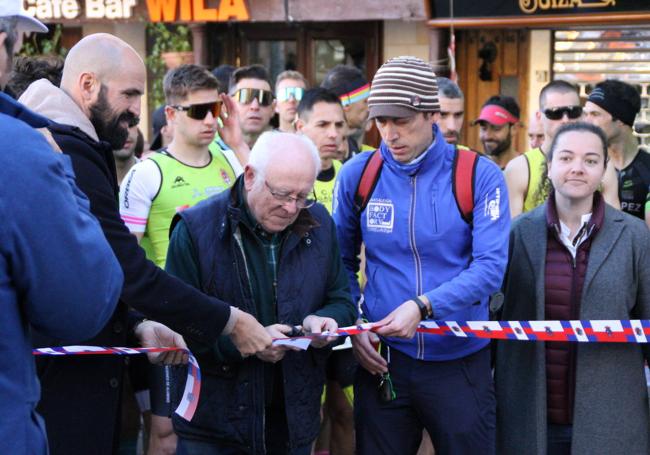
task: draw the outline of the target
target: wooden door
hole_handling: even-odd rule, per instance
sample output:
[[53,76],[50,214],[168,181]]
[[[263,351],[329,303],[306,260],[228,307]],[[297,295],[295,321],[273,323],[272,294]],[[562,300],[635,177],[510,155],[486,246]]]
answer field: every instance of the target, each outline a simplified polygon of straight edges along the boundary
[[[461,143],[478,150],[483,150],[479,140],[478,126],[471,126],[471,122],[478,117],[483,103],[492,95],[506,95],[515,97],[521,109],[520,122],[527,123],[528,78],[529,32],[525,30],[464,30],[457,33],[457,68],[460,87],[465,95],[465,121],[461,137]],[[515,140],[516,150],[523,152],[529,149],[525,127],[520,127]],[[491,56],[495,58],[489,62]]]

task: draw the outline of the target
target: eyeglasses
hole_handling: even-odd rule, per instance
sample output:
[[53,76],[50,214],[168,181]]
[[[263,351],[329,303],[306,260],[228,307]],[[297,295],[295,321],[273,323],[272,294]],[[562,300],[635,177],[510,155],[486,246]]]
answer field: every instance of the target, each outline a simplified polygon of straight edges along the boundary
[[569,119],[576,119],[581,117],[583,113],[583,110],[581,106],[566,106],[562,107],[550,108],[544,110],[544,115],[550,120],[560,120],[564,117],[565,113]]
[[174,105],[170,107],[177,110],[186,112],[188,117],[197,120],[204,120],[208,113],[208,112],[212,113],[213,118],[218,118],[221,111],[222,101],[217,101],[213,102],[200,104],[193,104],[188,106]]
[[273,93],[267,90],[253,89],[242,88],[233,93],[233,98],[240,103],[245,104],[249,104],[253,102],[256,98],[260,106],[270,106],[272,103],[274,98]]
[[265,185],[272,196],[278,201],[284,203],[282,204],[288,203],[295,202],[297,209],[303,209],[312,207],[316,202],[316,200],[307,198],[307,196],[297,197],[292,196],[289,194],[277,191],[272,189],[270,185],[265,181]]
[[298,102],[302,99],[305,89],[301,87],[286,87],[279,90],[277,94],[278,101],[283,102],[288,101],[292,99]]

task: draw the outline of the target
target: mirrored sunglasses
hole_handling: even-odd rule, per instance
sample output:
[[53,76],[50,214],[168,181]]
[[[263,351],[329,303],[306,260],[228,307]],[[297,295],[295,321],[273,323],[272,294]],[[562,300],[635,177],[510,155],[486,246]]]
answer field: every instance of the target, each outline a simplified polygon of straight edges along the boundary
[[560,120],[564,117],[565,113],[569,119],[576,119],[581,117],[583,113],[583,110],[581,106],[566,106],[562,107],[550,108],[544,110],[544,115],[550,120]]
[[266,90],[242,88],[236,91],[233,95],[234,99],[240,103],[245,104],[249,104],[253,102],[256,98],[260,106],[271,106],[274,97],[272,92]]
[[302,99],[305,89],[301,87],[286,87],[278,90],[277,97],[278,101],[283,102],[293,99],[298,102]]
[[188,117],[197,120],[204,120],[209,111],[215,119],[219,117],[221,110],[222,105],[222,101],[219,100],[214,102],[198,104],[194,104],[187,106],[175,105],[171,107],[177,110],[186,112]]

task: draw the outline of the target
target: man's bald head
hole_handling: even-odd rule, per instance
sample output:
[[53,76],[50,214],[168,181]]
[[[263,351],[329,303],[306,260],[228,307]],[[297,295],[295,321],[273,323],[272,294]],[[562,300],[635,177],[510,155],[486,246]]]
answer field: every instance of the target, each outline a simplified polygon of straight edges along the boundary
[[142,60],[135,50],[125,42],[114,36],[102,33],[88,36],[79,41],[69,52],[64,64],[61,87],[73,100],[90,120],[94,127],[99,138],[110,143],[113,150],[122,148],[128,136],[128,128],[138,124],[141,107],[141,97],[144,93],[146,80],[146,71]]
[[69,50],[64,65],[61,87],[67,89],[72,87],[83,73],[94,73],[100,81],[105,82],[121,76],[126,69],[147,74],[142,59],[132,47],[122,40],[112,35],[104,33],[98,33],[85,37]]

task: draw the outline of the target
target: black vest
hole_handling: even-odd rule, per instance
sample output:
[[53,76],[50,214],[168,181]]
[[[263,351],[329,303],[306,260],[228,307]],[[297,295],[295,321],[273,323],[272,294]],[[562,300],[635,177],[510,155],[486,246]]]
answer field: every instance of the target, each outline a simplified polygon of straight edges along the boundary
[[[174,415],[174,428],[181,437],[235,444],[248,454],[264,454],[264,379],[263,363],[254,356],[240,362],[218,364],[213,358],[200,358],[202,381],[200,398],[196,413],[191,424]],[[231,189],[204,201],[178,215],[186,224],[198,258],[201,281],[201,290],[254,315],[256,310],[250,290],[244,253],[239,232],[241,211],[234,203],[237,199],[238,180]],[[326,298],[327,276],[330,269],[334,231],[331,220],[325,208],[318,204],[307,210],[303,210],[284,239],[279,256],[277,284],[277,321],[290,325],[300,325],[305,317],[322,307]],[[284,380],[285,407],[291,448],[308,444],[315,439],[319,431],[320,400],[324,383],[324,368],[329,349],[311,349],[301,352],[288,351],[281,363]]]

